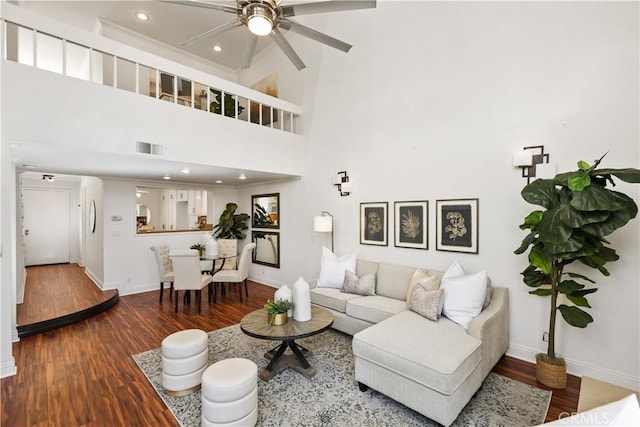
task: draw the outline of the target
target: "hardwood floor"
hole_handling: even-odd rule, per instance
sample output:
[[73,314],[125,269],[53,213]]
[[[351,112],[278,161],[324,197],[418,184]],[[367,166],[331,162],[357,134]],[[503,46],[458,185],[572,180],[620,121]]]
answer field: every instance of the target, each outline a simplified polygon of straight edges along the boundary
[[[210,306],[203,298],[202,311],[198,314],[194,302],[186,306],[180,302],[179,313],[175,314],[166,290],[163,304],[158,303],[159,291],[121,297],[120,302],[110,310],[88,320],[53,331],[25,338],[14,344],[14,355],[18,369],[18,374],[1,380],[1,425],[14,427],[33,426],[178,426],[177,422],[150,385],[131,357],[134,354],[160,346],[162,340],[168,335],[182,329],[197,328],[209,331],[235,324],[247,313],[263,306],[267,298],[272,298],[274,289],[257,283],[249,282],[249,298],[240,303],[237,292],[230,292]],[[576,412],[580,379],[570,375],[568,389],[554,392],[547,420],[557,419],[560,414]],[[541,388],[546,388],[535,381],[535,365],[504,356],[493,370],[498,373]],[[56,293],[71,292],[56,283]],[[78,280],[90,280],[83,274],[73,276]],[[50,274],[51,278],[61,276]]]

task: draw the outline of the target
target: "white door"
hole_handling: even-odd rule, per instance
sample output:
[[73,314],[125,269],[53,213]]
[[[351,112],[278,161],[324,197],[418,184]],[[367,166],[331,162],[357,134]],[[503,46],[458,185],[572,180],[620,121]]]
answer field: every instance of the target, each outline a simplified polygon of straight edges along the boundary
[[68,263],[70,259],[70,195],[68,190],[23,189],[23,198],[24,232],[25,265],[36,265],[62,263]]

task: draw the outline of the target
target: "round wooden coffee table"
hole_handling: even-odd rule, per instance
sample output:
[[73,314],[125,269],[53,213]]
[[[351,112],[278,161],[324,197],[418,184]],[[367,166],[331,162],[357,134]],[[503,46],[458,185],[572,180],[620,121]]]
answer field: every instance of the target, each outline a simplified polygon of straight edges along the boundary
[[[267,367],[260,372],[260,378],[265,381],[287,368],[292,368],[309,378],[315,375],[315,369],[308,363],[306,356],[312,355],[311,351],[295,343],[295,340],[319,334],[330,328],[334,320],[332,315],[328,310],[313,305],[311,309],[312,319],[303,323],[290,318],[286,324],[279,326],[268,325],[268,315],[265,309],[259,309],[245,316],[240,323],[242,332],[252,337],[268,340],[281,341],[280,345],[269,351],[264,356],[271,361]],[[291,349],[292,354],[284,354],[287,348]]]

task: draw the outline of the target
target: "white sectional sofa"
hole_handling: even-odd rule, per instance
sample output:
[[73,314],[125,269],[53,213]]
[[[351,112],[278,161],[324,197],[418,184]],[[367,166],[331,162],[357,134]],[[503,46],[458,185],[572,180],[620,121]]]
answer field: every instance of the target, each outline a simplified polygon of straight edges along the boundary
[[[311,303],[328,309],[334,316],[334,328],[353,336],[353,349],[355,361],[355,378],[364,392],[369,386],[441,424],[449,426],[480,387],[484,379],[507,349],[509,325],[508,288],[493,287],[490,302],[465,328],[443,316],[436,321],[432,321],[409,309],[407,302],[407,292],[416,268],[391,264],[357,260],[355,272],[359,278],[370,273],[376,273],[375,295],[365,296],[345,293],[338,289],[315,287],[311,290]],[[444,272],[433,270],[425,270],[427,274],[441,278]]]

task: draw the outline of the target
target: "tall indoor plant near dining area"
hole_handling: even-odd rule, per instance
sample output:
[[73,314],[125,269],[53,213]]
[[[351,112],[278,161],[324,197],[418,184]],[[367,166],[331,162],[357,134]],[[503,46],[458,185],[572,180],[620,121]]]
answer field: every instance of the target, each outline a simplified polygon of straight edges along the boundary
[[575,327],[584,328],[595,319],[585,310],[591,307],[586,297],[598,290],[594,287],[585,287],[596,283],[585,275],[567,271],[567,267],[575,261],[599,271],[606,276],[610,274],[605,265],[609,262],[617,261],[620,257],[605,238],[637,215],[638,208],[633,199],[623,193],[612,190],[607,185],[615,186],[614,178],[630,183],[640,183],[640,170],[631,168],[623,169],[597,169],[604,156],[590,165],[583,161],[578,162],[578,171],[559,174],[553,179],[538,179],[524,187],[520,195],[529,203],[545,208],[531,212],[519,228],[530,231],[515,253],[522,254],[528,250],[529,266],[522,272],[524,284],[534,289],[528,293],[550,298],[550,309],[547,353],[536,355],[536,374],[538,381],[552,388],[566,388],[566,363],[556,354],[555,343],[556,318],[558,311],[568,324]]

